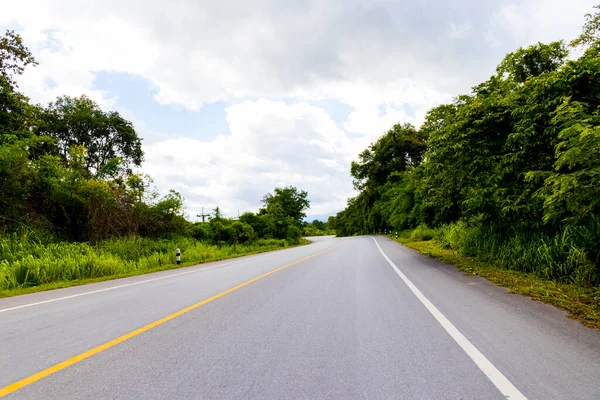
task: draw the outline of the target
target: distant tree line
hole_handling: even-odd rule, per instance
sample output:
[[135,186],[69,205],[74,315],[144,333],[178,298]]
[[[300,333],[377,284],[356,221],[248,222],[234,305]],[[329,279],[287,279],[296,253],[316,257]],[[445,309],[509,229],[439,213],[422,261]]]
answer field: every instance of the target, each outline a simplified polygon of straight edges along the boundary
[[241,215],[238,220],[224,218],[219,207],[213,210],[208,222],[197,222],[191,225],[188,230],[189,234],[198,240],[214,243],[243,243],[260,238],[269,239],[287,239],[296,243],[303,234],[303,220],[306,216],[305,212],[309,207],[308,193],[291,186],[274,189],[273,193],[266,194],[262,201],[264,207],[260,208],[257,213],[247,212]]
[[[568,45],[561,41],[521,48],[505,57],[489,79],[474,87],[471,93],[457,96],[452,103],[438,106],[429,111],[422,126],[418,129],[409,124],[398,124],[360,154],[350,169],[358,195],[348,201],[347,207],[332,220],[332,225],[339,235],[368,234],[384,229],[405,230],[421,226],[443,228],[455,235],[454,246],[468,254],[498,260],[508,267],[540,273],[544,277],[596,285],[600,280],[600,14],[588,15],[581,36]],[[583,53],[578,59],[568,59],[571,47],[582,47]]]
[[87,96],[75,97],[63,96],[46,106],[32,104],[27,97],[18,90],[17,78],[26,68],[37,64],[33,56],[24,44],[22,38],[13,31],[7,31],[0,39],[0,234],[26,231],[46,234],[55,240],[98,242],[108,238],[135,235],[146,237],[162,237],[176,235],[187,235],[211,243],[242,243],[260,238],[288,239],[296,242],[302,235],[304,212],[309,206],[306,192],[293,187],[277,188],[263,199],[264,207],[256,213],[246,213],[236,221],[223,217],[218,207],[215,211],[207,224],[188,222],[183,215],[183,199],[179,193],[173,190],[162,196],[152,188],[151,177],[133,172],[143,161],[142,141],[132,124],[115,111],[105,112]]
[[303,228],[304,232],[304,236],[316,236],[335,235],[336,233],[334,229],[331,225],[329,221],[325,222],[316,219],[309,223],[305,221]]

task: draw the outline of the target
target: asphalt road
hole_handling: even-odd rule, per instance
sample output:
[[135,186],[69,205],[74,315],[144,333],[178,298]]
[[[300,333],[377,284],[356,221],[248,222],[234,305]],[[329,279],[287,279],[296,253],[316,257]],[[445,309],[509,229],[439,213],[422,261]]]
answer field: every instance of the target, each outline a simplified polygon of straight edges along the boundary
[[23,385],[6,397],[17,399],[478,399],[600,399],[600,334],[564,317],[564,312],[521,296],[511,294],[478,277],[465,276],[452,267],[420,255],[385,238],[360,237],[347,239],[322,238],[307,246],[165,272],[0,300],[0,393],[18,381]]

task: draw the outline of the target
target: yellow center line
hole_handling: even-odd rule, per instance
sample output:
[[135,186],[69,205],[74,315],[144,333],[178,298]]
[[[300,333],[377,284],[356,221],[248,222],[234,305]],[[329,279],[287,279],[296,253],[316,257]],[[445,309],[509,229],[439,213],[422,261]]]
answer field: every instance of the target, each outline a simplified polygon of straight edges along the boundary
[[117,345],[145,332],[215,300],[277,272],[334,249],[344,244],[346,241],[337,245],[293,262],[254,278],[183,309],[119,337],[87,351],[50,367],[0,389],[0,398],[12,393],[77,363]]

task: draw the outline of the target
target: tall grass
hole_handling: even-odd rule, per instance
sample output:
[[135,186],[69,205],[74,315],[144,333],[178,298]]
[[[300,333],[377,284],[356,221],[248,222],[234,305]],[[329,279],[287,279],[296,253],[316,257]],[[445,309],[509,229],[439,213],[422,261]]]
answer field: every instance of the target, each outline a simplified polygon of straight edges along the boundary
[[589,254],[589,250],[594,245],[587,242],[585,230],[580,230],[568,227],[558,234],[552,237],[541,233],[533,233],[529,234],[518,232],[501,235],[491,228],[479,227],[472,227],[462,222],[441,226],[433,234],[426,228],[420,227],[421,231],[429,232],[427,236],[439,240],[444,247],[456,250],[466,256],[475,257],[481,261],[492,262],[505,268],[533,273],[543,278],[553,280],[578,284],[584,286],[594,286],[600,284],[600,268],[594,254]]
[[22,233],[0,235],[0,290],[8,290],[36,286],[49,283],[138,273],[168,266],[176,263],[175,250],[181,248],[182,263],[198,263],[218,260],[240,255],[286,247],[290,244],[285,240],[263,239],[244,245],[227,245],[219,246],[207,244],[187,237],[168,239],[149,239],[135,236],[105,241],[93,246],[88,243],[47,242],[33,235]]

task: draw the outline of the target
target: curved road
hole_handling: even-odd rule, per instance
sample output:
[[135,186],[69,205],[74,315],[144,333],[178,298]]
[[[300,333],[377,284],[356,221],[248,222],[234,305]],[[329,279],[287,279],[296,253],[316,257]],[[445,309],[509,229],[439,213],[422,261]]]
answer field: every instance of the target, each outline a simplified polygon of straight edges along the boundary
[[385,238],[356,237],[347,239],[321,238],[307,246],[158,273],[0,300],[0,394],[14,399],[448,399],[600,399],[600,334],[564,317],[564,312],[521,296],[510,294],[479,277],[466,276],[452,267],[420,255]]

